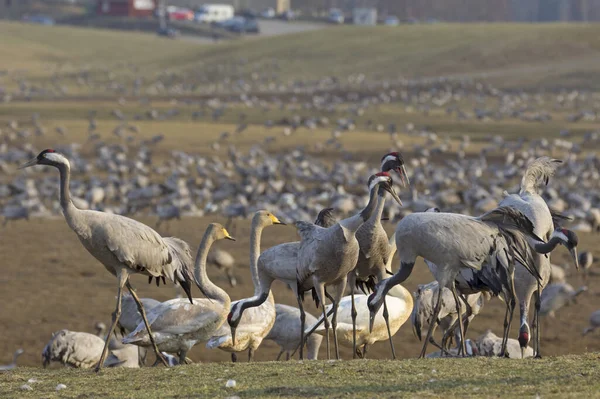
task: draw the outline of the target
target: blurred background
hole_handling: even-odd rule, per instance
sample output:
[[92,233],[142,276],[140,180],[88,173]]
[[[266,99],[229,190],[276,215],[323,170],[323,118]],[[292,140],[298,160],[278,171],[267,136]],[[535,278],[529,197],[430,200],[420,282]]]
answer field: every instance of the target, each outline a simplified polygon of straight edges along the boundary
[[[600,337],[592,333],[582,336],[592,312],[598,309],[597,241],[600,223],[599,156],[600,124],[600,0],[247,0],[206,2],[198,0],[0,0],[0,206],[2,210],[0,294],[1,357],[8,359],[17,346],[25,348],[24,364],[39,365],[41,351],[53,332],[63,328],[92,332],[96,321],[108,323],[114,306],[116,280],[85,251],[62,217],[58,203],[57,171],[34,167],[21,172],[15,167],[47,147],[64,153],[71,160],[73,200],[78,207],[127,215],[156,228],[161,234],[182,237],[195,251],[208,222],[227,223],[237,242],[216,244],[235,259],[230,266],[209,265],[209,275],[236,300],[253,294],[249,270],[249,218],[256,209],[268,209],[285,221],[313,220],[321,208],[333,206],[338,219],[359,211],[367,200],[366,180],[388,151],[401,151],[406,163],[412,186],[397,188],[405,206],[386,204],[384,225],[389,234],[403,215],[436,206],[445,211],[478,215],[496,206],[505,191],[517,193],[524,166],[537,156],[548,155],[565,161],[543,194],[550,207],[573,218],[566,226],[578,232],[585,271],[576,274],[563,247],[552,254],[554,294],[543,303],[542,351],[549,355],[600,350]],[[501,335],[504,304],[493,298],[471,324],[470,337],[475,338],[489,328]],[[421,347],[407,321],[394,338],[399,357],[416,357]],[[176,288],[148,286],[145,278],[132,278],[140,296],[164,300],[177,296]],[[299,239],[293,226],[265,229],[262,248]],[[207,350],[200,343],[189,356],[196,361],[228,361],[229,353]],[[411,292],[434,279],[421,262],[405,285]],[[266,340],[256,354],[258,360],[273,360],[280,348]],[[290,291],[278,282],[273,287],[277,302],[296,305]],[[370,357],[390,357],[386,341],[370,348]],[[230,273],[236,276],[237,286],[230,287]],[[318,313],[311,302],[305,309]],[[343,358],[352,356],[346,347]]]

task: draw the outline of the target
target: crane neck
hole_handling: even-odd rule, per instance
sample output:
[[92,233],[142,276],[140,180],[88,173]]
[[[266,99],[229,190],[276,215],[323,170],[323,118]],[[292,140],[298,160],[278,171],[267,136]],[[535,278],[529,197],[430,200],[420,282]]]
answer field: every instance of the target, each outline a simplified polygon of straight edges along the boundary
[[265,227],[260,219],[261,218],[254,218],[252,222],[251,230],[250,243],[250,268],[252,279],[254,286],[254,292],[255,296],[261,294],[261,287],[259,278],[258,273],[258,262],[261,251],[260,247],[262,232]]
[[203,293],[208,299],[215,300],[226,304],[230,302],[230,299],[227,293],[222,289],[213,283],[209,278],[206,272],[206,263],[209,250],[215,240],[212,228],[209,228],[206,232],[200,244],[195,261],[194,272],[197,284]]
[[369,221],[378,222],[380,223],[384,208],[386,199],[386,190],[381,187],[380,186],[377,192],[377,202],[374,211],[369,219]]
[[535,251],[541,254],[547,254],[551,252],[562,242],[560,238],[556,237],[552,237],[549,241],[545,243],[541,241],[537,241],[534,243],[534,247]]
[[60,204],[64,211],[68,210],[69,206],[73,206],[71,199],[70,190],[70,166],[67,164],[59,164],[57,167],[59,171],[60,177]]

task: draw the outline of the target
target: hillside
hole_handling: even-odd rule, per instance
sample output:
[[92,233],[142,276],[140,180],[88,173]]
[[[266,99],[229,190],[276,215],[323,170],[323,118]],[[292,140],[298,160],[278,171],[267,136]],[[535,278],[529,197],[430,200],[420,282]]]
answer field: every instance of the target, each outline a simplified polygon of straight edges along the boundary
[[[403,77],[416,78],[443,76],[485,78],[501,87],[522,88],[565,88],[599,86],[600,71],[597,67],[600,56],[600,25],[586,24],[544,24],[530,25],[508,24],[442,24],[371,28],[347,26],[276,37],[247,39],[208,45],[164,39],[150,34],[132,33],[65,27],[45,27],[2,22],[0,26],[0,51],[3,55],[3,69],[12,72],[20,70],[19,76],[42,79],[52,76],[59,64],[63,73],[83,68],[100,70],[124,63],[135,64],[137,77],[152,77],[165,70],[179,72],[179,77],[198,80],[209,75],[211,82],[232,76],[233,67],[237,76],[246,77],[257,71],[267,71],[279,81],[333,76],[341,78],[363,72],[370,79]],[[112,69],[112,77],[125,83],[132,78],[130,70]]]

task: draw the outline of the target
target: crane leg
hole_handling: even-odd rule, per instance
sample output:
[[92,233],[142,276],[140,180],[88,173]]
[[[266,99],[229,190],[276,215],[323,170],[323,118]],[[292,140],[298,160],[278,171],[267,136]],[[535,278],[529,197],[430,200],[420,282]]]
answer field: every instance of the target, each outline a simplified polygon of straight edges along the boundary
[[[330,349],[329,334],[329,330],[330,324],[327,316],[325,300],[325,289],[324,284],[317,281],[315,281],[313,286],[315,287],[317,295],[321,303],[323,315],[325,332],[326,341],[327,359],[330,360],[331,358]],[[335,306],[332,306],[333,311],[334,309],[333,317],[336,317]]]
[[502,348],[500,353],[500,357],[508,357],[508,353],[506,349],[509,335],[513,316],[516,303],[516,299],[513,292],[513,296],[509,300],[507,304],[507,309],[505,318],[504,329],[505,327],[504,335],[502,343]]
[[366,359],[368,345],[365,343],[363,347],[362,356],[363,359]]
[[536,293],[536,298],[534,316],[534,325],[536,330],[535,337],[536,348],[535,349],[535,359],[542,359],[540,348],[540,322],[539,313],[541,306],[541,287],[538,280],[538,289]]
[[254,359],[254,350],[251,346],[248,351],[248,362],[252,362]]
[[123,289],[129,277],[127,271],[122,269],[117,272],[117,277],[119,281],[119,284],[117,296],[117,303],[115,311],[112,316],[112,323],[110,328],[106,337],[105,343],[100,360],[95,368],[95,372],[99,372],[103,366],[108,352],[108,347],[110,339],[114,332],[121,315],[121,308]]
[[147,330],[156,356],[164,365],[168,367],[168,364],[164,357],[160,352],[154,338],[149,324],[147,318],[143,305],[129,281],[127,279],[126,285],[129,291],[137,305],[138,310],[140,313],[144,322],[145,326]]
[[332,318],[332,325],[334,344],[335,350],[336,360],[340,360],[339,351],[339,347],[337,337],[337,314],[340,302],[343,296],[346,286],[347,280],[345,277],[335,288],[335,292],[333,298],[331,296],[327,295],[327,291],[325,289],[324,291],[327,296],[332,302],[332,307],[334,310]]
[[182,365],[187,364],[186,358],[187,360],[186,354],[187,356],[187,350],[181,350],[179,353],[179,365]]
[[281,349],[276,359],[276,361],[279,361],[281,357],[284,352],[284,351],[285,350]]
[[351,299],[351,310],[352,328],[353,350],[353,357],[355,360],[357,356],[356,337],[356,323],[357,313],[355,303],[355,295],[354,291],[355,285],[354,281],[350,281]]
[[[430,322],[427,334],[420,356],[420,358],[424,358],[426,353],[427,346],[429,342],[432,337],[433,328],[436,322]],[[438,291],[437,299],[433,314],[431,320],[433,321],[437,320],[441,309],[442,288],[441,287]]]
[[289,361],[290,359],[290,353],[288,350],[286,353],[286,361]]
[[237,362],[237,354],[234,352],[232,352],[231,355],[231,359],[233,363]]
[[227,268],[226,273],[227,276],[231,287],[235,287],[237,285],[237,281],[232,269],[228,269]]
[[393,360],[397,359],[396,358],[395,350],[390,327],[389,320],[389,315],[386,300],[384,297],[383,308],[383,316],[385,321],[388,334],[389,341],[391,349],[392,355]]
[[303,353],[305,336],[304,335],[305,323],[306,315],[303,307],[303,303],[301,294],[299,292],[300,287],[298,287],[297,298],[298,305],[300,312],[301,331],[300,332],[300,345],[299,360],[303,360]]
[[466,349],[464,329],[462,317],[462,307],[461,300],[458,295],[456,291],[455,282],[456,281],[452,280],[451,289],[455,302],[458,315],[458,324],[460,333],[461,341],[460,349],[463,357],[467,355]]

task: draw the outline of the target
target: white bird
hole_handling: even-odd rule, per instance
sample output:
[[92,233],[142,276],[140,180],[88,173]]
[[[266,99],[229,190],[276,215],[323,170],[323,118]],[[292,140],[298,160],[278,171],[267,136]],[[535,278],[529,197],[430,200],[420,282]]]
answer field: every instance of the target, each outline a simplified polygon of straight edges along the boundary
[[[255,352],[269,332],[275,321],[276,316],[273,295],[269,289],[266,300],[259,306],[253,307],[241,315],[240,300],[232,303],[230,312],[227,317],[230,329],[222,328],[207,342],[206,347],[210,349],[218,348],[232,353],[232,360],[237,361],[236,352],[248,350],[248,359],[252,362]],[[254,286],[254,297],[259,296],[261,292],[261,285],[258,275],[258,264],[260,253],[260,246],[262,231],[265,227],[279,224],[284,225],[278,218],[268,211],[262,210],[255,213],[252,220],[250,242],[250,269]]]
[[24,353],[24,349],[18,349],[13,355],[13,359],[11,363],[7,365],[0,365],[0,372],[8,371],[13,369],[17,367],[17,358]]
[[[112,336],[121,314],[121,299],[125,285],[137,303],[147,329],[149,327],[143,307],[129,281],[130,275],[138,273],[149,276],[150,282],[153,277],[158,285],[161,278],[165,283],[165,277],[181,285],[191,302],[191,283],[193,279],[191,269],[191,257],[189,246],[183,241],[173,237],[164,238],[148,226],[120,215],[78,209],[72,204],[69,186],[70,178],[70,164],[67,158],[51,149],[47,149],[21,167],[24,168],[36,165],[48,165],[57,168],[60,174],[60,204],[67,222],[87,250],[104,265],[109,272],[117,277],[118,283],[117,303],[111,326],[108,332],[108,337]],[[109,340],[107,338],[96,372],[102,367],[108,351]],[[153,346],[157,357],[166,365],[154,341]]]
[[[357,355],[361,358],[366,358],[367,347],[379,341],[388,340],[390,335],[393,336],[411,315],[413,308],[413,298],[410,292],[401,285],[396,285],[388,293],[386,300],[388,311],[388,323],[383,316],[383,309],[380,309],[375,318],[372,330],[369,330],[369,316],[367,304],[368,295],[354,295],[355,308],[357,312],[356,319],[356,339]],[[351,296],[344,296],[339,303],[337,331],[340,343],[352,347],[353,345],[353,320],[352,315]],[[325,328],[319,327],[316,332],[323,333]],[[327,312],[330,312],[332,305],[327,305]],[[322,322],[322,315],[318,322]],[[312,325],[309,329],[313,329]]]
[[[276,314],[276,319],[274,324],[269,333],[264,339],[273,341],[281,348],[276,360],[279,360],[284,353],[286,353],[286,360],[290,360],[290,354],[296,350],[300,344],[300,311],[298,308],[281,304],[275,304]],[[316,360],[323,337],[317,334],[314,334],[306,339],[307,353],[307,360]],[[306,319],[311,325],[318,320],[310,313],[306,313]]]
[[590,326],[585,329],[584,328],[583,334],[584,336],[588,334],[589,333],[593,332],[598,328],[600,327],[600,310],[597,310],[590,315],[589,324]]
[[[210,281],[206,273],[206,260],[210,247],[215,241],[223,239],[233,239],[222,225],[212,222],[208,227],[201,242],[196,256],[195,267],[195,274],[198,286],[207,298],[195,298],[191,304],[184,298],[177,298],[166,301],[158,305],[148,312],[148,318],[153,336],[158,346],[159,350],[178,354],[180,364],[184,364],[187,353],[196,343],[209,339],[213,334],[224,322],[229,309],[230,299],[227,293]],[[137,328],[123,339],[123,343],[149,347],[152,343],[144,323],[140,323]]]
[[[490,289],[496,287],[496,295],[502,291],[513,309],[516,299],[512,290],[512,269],[515,259],[530,267],[533,263],[529,245],[533,245],[537,252],[544,253],[551,252],[560,242],[568,247],[571,243],[563,231],[556,231],[551,240],[546,244],[535,237],[532,224],[521,212],[508,207],[502,207],[477,218],[458,214],[427,212],[410,214],[400,221],[396,228],[396,240],[401,263],[399,271],[392,277],[378,284],[376,292],[370,296],[368,303],[372,319],[382,303],[384,296],[390,288],[405,281],[411,273],[417,257],[422,257],[437,265],[435,277],[441,287],[447,287],[451,289],[460,315],[462,307],[456,291],[455,281],[462,269],[483,270],[490,273],[489,279]],[[433,329],[433,322],[429,327],[421,354],[423,358]],[[458,318],[463,353],[466,353],[462,318]],[[441,295],[438,295],[433,318],[436,319],[441,307]],[[486,263],[491,266],[483,268]]]
[[44,368],[54,361],[62,363],[63,365],[78,368],[92,368],[97,366],[102,356],[103,350],[105,343],[103,339],[93,334],[82,332],[75,332],[64,329],[53,334],[51,339],[43,350],[42,355],[43,364]]
[[[337,312],[340,301],[343,295],[349,273],[353,271],[357,263],[360,249],[355,234],[362,224],[370,218],[375,209],[375,199],[380,186],[391,194],[398,203],[403,204],[393,188],[393,181],[388,172],[380,172],[370,177],[368,181],[370,196],[367,206],[358,214],[343,220],[328,228],[323,228],[307,222],[297,221],[295,224],[301,240],[298,256],[297,276],[299,308],[303,316],[302,294],[306,291],[315,289],[317,298],[322,305],[324,318],[327,352],[329,358],[329,341],[328,336],[329,322],[326,316],[325,299],[325,288],[329,286],[332,290],[331,298],[333,307],[332,325],[336,359],[340,359],[337,338]],[[303,358],[303,336],[305,324],[304,319],[301,315],[302,331],[300,354]]]

